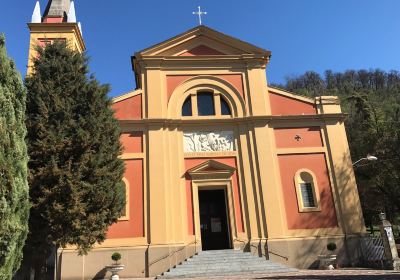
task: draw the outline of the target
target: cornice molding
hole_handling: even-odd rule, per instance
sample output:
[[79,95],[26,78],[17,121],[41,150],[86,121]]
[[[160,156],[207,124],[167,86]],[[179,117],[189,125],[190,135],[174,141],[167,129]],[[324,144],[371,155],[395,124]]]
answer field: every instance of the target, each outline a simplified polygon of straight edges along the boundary
[[226,124],[249,123],[265,123],[263,124],[285,122],[289,121],[295,124],[307,121],[310,122],[327,122],[325,121],[343,122],[348,115],[344,113],[334,113],[332,114],[304,115],[295,115],[273,116],[252,116],[236,118],[212,118],[190,119],[178,119],[156,118],[151,118],[132,120],[119,120],[121,125],[128,124],[145,124],[152,125],[150,124],[158,125],[156,124],[169,125],[190,125],[217,124]]
[[117,96],[113,98],[112,99],[112,103],[114,104],[122,101],[135,96],[138,95],[142,94],[142,90],[140,89],[132,91],[131,91],[127,93]]
[[280,88],[268,86],[268,92],[271,93],[287,97],[293,99],[305,102],[312,104],[315,104],[317,98],[312,98],[304,96],[299,95],[285,90]]
[[53,33],[57,34],[64,33],[75,33],[77,38],[77,40],[81,46],[83,51],[84,51],[86,50],[86,46],[80,29],[78,23],[69,23],[64,22],[60,23],[28,23],[28,26],[31,33],[48,33],[46,34]]
[[209,179],[210,177],[215,178],[225,179],[229,179],[235,171],[236,169],[228,165],[219,162],[214,160],[208,160],[188,170],[187,172],[190,176],[192,180],[194,180]]

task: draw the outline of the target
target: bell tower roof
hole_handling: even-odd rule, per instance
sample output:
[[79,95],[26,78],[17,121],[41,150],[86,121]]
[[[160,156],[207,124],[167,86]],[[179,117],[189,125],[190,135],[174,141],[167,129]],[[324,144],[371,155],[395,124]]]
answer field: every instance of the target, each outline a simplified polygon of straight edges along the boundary
[[49,0],[44,13],[43,18],[61,18],[66,19],[68,14],[70,10],[70,6],[71,2],[70,0]]

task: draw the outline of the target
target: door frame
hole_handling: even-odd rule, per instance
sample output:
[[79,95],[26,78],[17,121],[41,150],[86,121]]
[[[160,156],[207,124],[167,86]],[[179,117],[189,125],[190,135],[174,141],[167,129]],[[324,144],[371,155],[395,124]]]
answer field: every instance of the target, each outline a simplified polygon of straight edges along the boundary
[[237,238],[237,232],[235,216],[235,206],[231,180],[229,179],[212,179],[208,180],[193,180],[192,183],[193,206],[194,218],[195,236],[196,240],[200,243],[200,248],[202,248],[200,221],[199,193],[199,190],[218,190],[223,189],[225,192],[225,202],[227,217],[227,227],[229,240],[229,244],[230,248],[234,248],[234,242]]

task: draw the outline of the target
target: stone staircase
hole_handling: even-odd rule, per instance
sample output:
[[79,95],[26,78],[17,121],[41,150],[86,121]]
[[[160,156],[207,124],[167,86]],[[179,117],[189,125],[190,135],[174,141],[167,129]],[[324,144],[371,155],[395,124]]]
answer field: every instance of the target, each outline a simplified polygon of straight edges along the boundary
[[295,272],[297,270],[278,263],[273,262],[256,256],[251,255],[251,253],[245,253],[239,250],[216,250],[212,251],[201,251],[196,255],[159,276],[156,279],[164,279],[183,278],[200,277],[225,276],[247,274],[258,274],[278,272]]

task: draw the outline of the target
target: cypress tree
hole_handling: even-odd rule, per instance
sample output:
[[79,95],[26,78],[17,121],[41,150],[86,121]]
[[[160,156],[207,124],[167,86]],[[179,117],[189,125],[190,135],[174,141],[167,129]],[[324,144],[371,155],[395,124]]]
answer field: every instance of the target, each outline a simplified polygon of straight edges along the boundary
[[70,49],[65,42],[56,42],[43,48],[38,48],[38,57],[34,59],[33,74],[26,79],[25,83],[28,91],[27,104],[27,121],[28,139],[30,196],[32,205],[29,223],[30,230],[25,254],[30,257],[29,263],[34,266],[36,272],[42,268],[52,249],[74,244],[80,254],[86,254],[95,243],[104,241],[108,227],[120,217],[125,205],[125,193],[122,181],[124,170],[124,163],[119,157],[122,150],[119,139],[120,135],[119,124],[114,117],[110,99],[107,95],[109,91],[109,85],[101,85],[93,76],[88,74],[88,60],[86,56]]
[[24,245],[28,229],[29,204],[28,195],[27,170],[27,164],[28,160],[25,139],[26,134],[25,119],[25,112],[26,92],[19,74],[15,68],[13,61],[8,58],[5,46],[5,39],[3,35],[0,35],[0,280],[11,279],[15,271],[19,268],[22,255],[22,249]]

